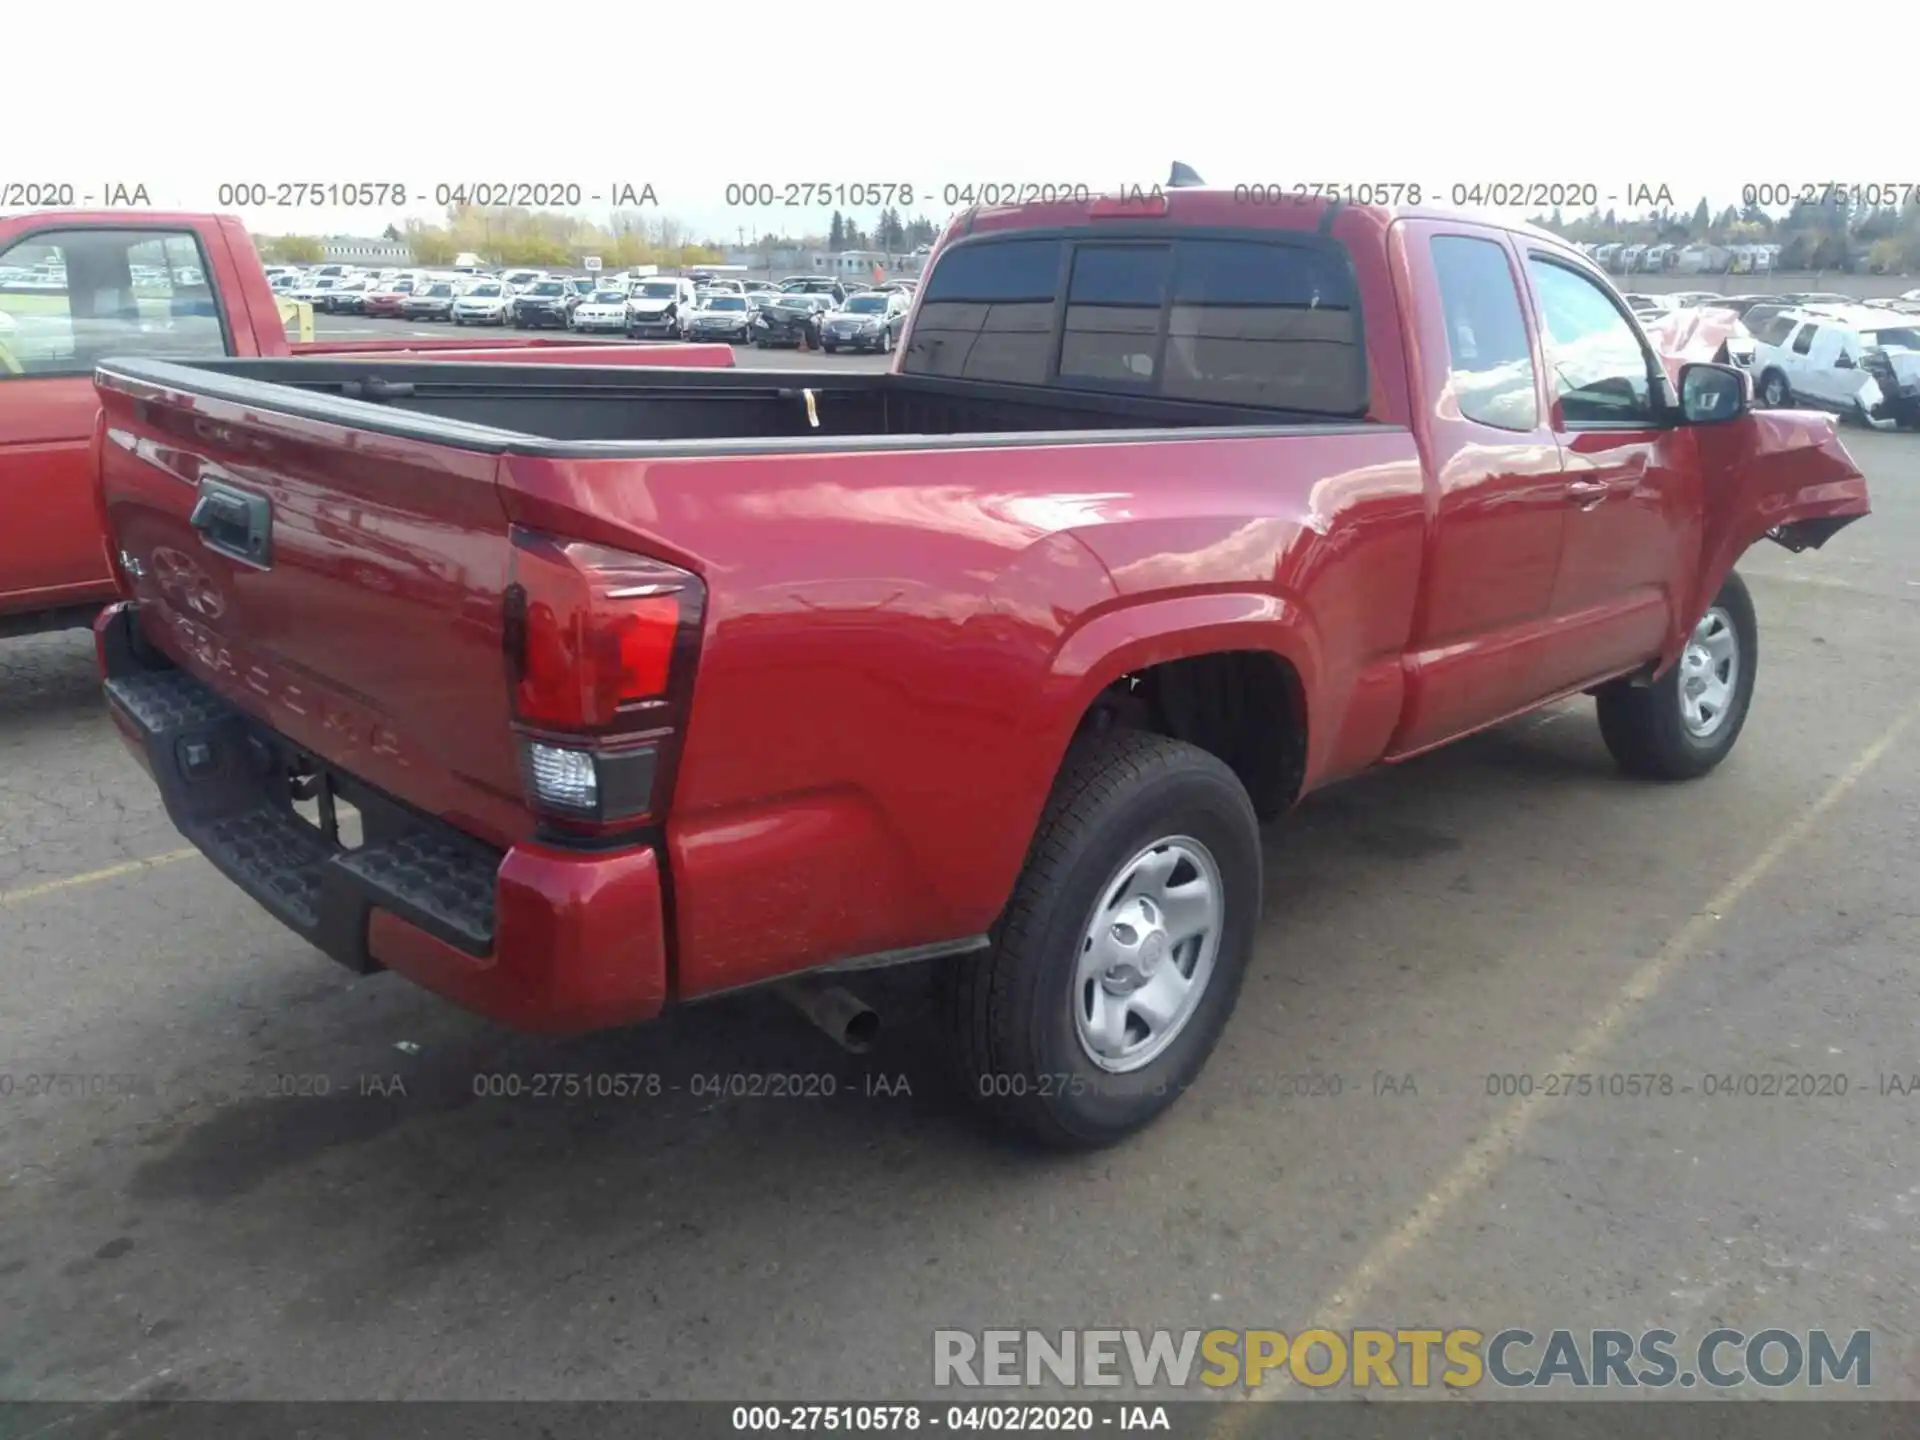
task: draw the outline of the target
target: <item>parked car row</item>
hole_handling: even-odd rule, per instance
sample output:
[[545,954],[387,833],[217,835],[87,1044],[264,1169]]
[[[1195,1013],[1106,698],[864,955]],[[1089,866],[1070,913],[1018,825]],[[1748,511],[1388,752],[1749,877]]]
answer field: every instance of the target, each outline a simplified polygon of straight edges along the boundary
[[1793,292],[1777,295],[1724,295],[1698,291],[1664,295],[1622,294],[1643,323],[1653,326],[1692,308],[1731,312],[1735,321],[1719,358],[1750,371],[1759,403],[1770,408],[1818,408],[1878,429],[1920,428],[1920,289],[1894,299],[1863,299],[1827,292]]
[[1783,246],[1775,244],[1720,246],[1708,244],[1648,244],[1606,243],[1579,246],[1595,263],[1613,274],[1657,273],[1704,274],[1764,274],[1775,270]]
[[633,274],[573,276],[528,269],[506,270],[497,275],[393,269],[361,274],[341,265],[305,271],[277,265],[268,270],[275,291],[309,303],[320,312],[423,322],[562,329],[586,333],[619,333],[635,339],[726,341],[742,344],[890,353],[900,340],[916,282],[906,279],[868,284],[831,276],[799,275],[777,281],[722,278],[696,272],[686,275]]

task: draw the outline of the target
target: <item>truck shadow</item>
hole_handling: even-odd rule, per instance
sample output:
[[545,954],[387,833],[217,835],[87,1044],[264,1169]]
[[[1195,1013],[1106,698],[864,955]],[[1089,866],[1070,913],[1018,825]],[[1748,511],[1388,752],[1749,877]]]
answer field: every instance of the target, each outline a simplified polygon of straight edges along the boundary
[[103,712],[91,633],[85,630],[0,640],[0,732],[19,738],[24,731],[71,723],[74,719]]
[[[490,1322],[463,1294],[526,1294],[534,1330],[547,1306],[611,1302],[634,1349],[626,1373],[658,1394],[688,1393],[693,1354],[769,1355],[791,1344],[794,1314],[871,1315],[877,1287],[909,1311],[960,1323],[996,1292],[965,1267],[1005,1218],[1106,1202],[1098,1196],[1206,1144],[1211,1128],[1192,1100],[1128,1147],[1091,1156],[1043,1156],[985,1134],[939,1062],[925,971],[864,976],[857,987],[888,1019],[870,1055],[846,1055],[773,997],[746,995],[685,1008],[646,1029],[567,1039],[512,1036],[388,980],[314,997],[312,971],[287,976],[288,1001],[257,1037],[262,1069],[328,1070],[326,1094],[185,1105],[85,1164],[113,1167],[112,1190],[143,1219],[141,1246],[164,1242],[167,1268],[139,1277],[140,1250],[123,1260],[81,1250],[59,1283],[87,1292],[159,1290],[149,1313],[178,1313],[242,1282],[277,1299],[278,1348],[352,1333],[369,1315],[428,1306],[444,1339],[486,1353]],[[1593,729],[1572,706],[1564,723],[1525,721],[1312,798],[1269,834],[1267,940],[1300,911],[1321,927],[1356,927],[1397,874],[1441,890],[1459,872],[1516,907],[1541,901],[1491,853],[1520,816],[1594,802],[1630,826],[1645,794],[1618,781]],[[1250,981],[1251,1039],[1278,1052],[1309,1048],[1328,1014],[1275,1005]],[[1341,954],[1292,956],[1290,981],[1334,994]],[[439,1028],[419,1055],[368,1045],[366,1030],[432,1023]],[[161,1351],[204,1341],[192,1319]],[[385,1058],[348,1070],[335,1057],[376,1052]],[[899,1343],[922,1355],[927,1337],[918,1330]]]

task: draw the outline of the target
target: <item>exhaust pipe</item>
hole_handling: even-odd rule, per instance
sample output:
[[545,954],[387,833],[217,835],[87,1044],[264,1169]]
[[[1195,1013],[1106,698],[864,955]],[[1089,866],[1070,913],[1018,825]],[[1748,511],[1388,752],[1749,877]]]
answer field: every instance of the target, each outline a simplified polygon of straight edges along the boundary
[[849,1053],[864,1054],[870,1049],[881,1025],[878,1013],[844,987],[795,980],[782,983],[776,987],[779,993],[803,1015]]

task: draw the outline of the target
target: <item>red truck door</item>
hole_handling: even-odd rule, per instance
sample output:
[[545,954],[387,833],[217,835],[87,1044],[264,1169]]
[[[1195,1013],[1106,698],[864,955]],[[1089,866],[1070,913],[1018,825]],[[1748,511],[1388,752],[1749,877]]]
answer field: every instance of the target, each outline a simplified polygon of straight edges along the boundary
[[1514,253],[1500,231],[1432,221],[1405,221],[1398,227],[1408,279],[1418,395],[1432,397],[1418,422],[1427,432],[1430,465],[1439,485],[1438,513],[1430,521],[1427,580],[1409,644],[1408,704],[1387,758],[1408,755],[1520,710],[1547,693],[1541,659],[1552,643],[1549,620],[1566,516],[1560,452],[1552,433],[1535,361],[1535,342]]
[[45,226],[22,228],[0,240],[0,508],[0,613],[13,613],[112,598],[113,585],[94,500],[90,443],[99,406],[91,378],[95,361],[110,355],[139,354],[191,357],[232,353],[229,329],[216,301],[206,255],[193,231],[137,222],[104,226],[49,217]]
[[1526,267],[1548,364],[1550,411],[1565,467],[1565,527],[1552,608],[1558,637],[1546,658],[1549,691],[1564,690],[1630,669],[1661,652],[1699,551],[1702,502],[1698,449],[1689,431],[1666,422],[1650,378],[1664,371],[1614,294],[1566,258],[1530,247]]

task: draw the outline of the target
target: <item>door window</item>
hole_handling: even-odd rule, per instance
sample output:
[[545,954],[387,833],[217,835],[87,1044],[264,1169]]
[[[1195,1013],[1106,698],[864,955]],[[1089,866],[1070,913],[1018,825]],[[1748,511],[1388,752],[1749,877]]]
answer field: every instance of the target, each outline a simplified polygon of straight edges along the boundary
[[40,232],[22,239],[0,254],[0,379],[86,374],[102,359],[118,356],[204,357],[230,354],[228,339],[197,238],[188,232],[88,229]]
[[1538,423],[1536,371],[1514,278],[1504,247],[1488,239],[1437,235],[1431,245],[1447,334],[1450,361],[1449,392],[1462,418],[1502,429],[1531,432]]
[[1651,379],[1651,359],[1632,324],[1607,293],[1587,277],[1560,263],[1535,255],[1528,264],[1538,302],[1547,362],[1565,425],[1614,424],[1652,425],[1658,421]]

